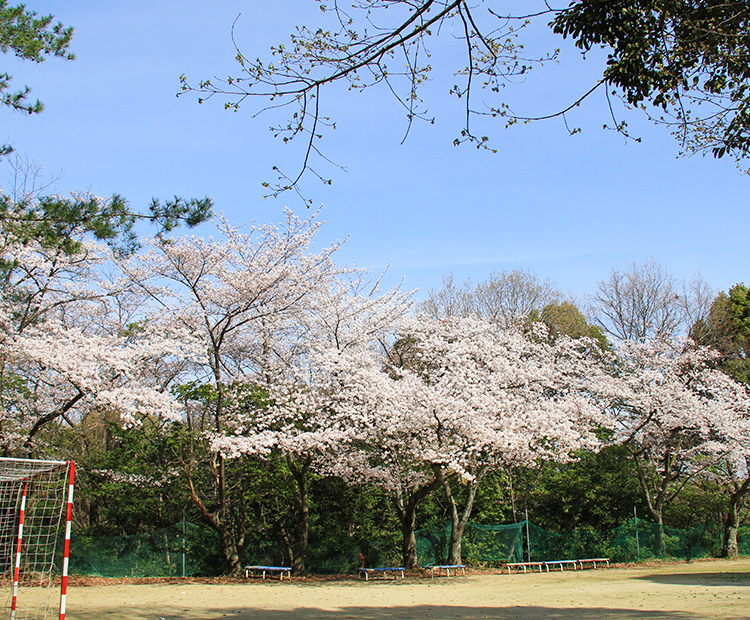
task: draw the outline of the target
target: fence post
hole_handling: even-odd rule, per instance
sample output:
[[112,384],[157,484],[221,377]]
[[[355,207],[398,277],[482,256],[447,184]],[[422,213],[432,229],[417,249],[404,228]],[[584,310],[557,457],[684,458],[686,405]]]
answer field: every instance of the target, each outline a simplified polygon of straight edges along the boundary
[[634,511],[635,531],[636,542],[637,556],[637,561],[640,561],[639,543],[638,526],[637,509],[635,505],[634,507]]
[[528,509],[525,510],[526,524],[527,547],[528,562],[531,562],[531,545],[529,528]]
[[182,527],[182,550],[181,548],[182,554],[182,577],[185,577],[186,561],[186,556],[185,558],[186,551],[185,528],[185,514],[183,514]]

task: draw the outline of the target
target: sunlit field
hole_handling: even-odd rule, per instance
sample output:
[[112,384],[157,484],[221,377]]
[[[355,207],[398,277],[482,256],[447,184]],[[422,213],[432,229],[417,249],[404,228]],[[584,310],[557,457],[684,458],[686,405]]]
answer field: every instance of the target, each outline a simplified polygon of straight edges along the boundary
[[473,572],[464,576],[430,578],[429,573],[408,575],[405,579],[360,581],[353,577],[279,580],[138,580],[133,582],[99,579],[75,580],[69,591],[67,617],[71,620],[154,620],[235,618],[239,620],[365,619],[382,620],[428,619],[433,620],[464,619],[529,620],[535,618],[582,620],[658,618],[680,620],[711,618],[750,618],[750,557],[735,561],[711,560],[641,566],[619,566],[607,569],[511,575],[494,572]]

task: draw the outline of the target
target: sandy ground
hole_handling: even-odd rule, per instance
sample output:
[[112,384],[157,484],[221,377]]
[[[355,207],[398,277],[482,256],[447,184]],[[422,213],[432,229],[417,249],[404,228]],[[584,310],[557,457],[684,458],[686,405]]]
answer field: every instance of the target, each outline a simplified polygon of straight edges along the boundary
[[192,580],[147,584],[77,585],[69,586],[67,616],[68,620],[211,620],[223,618],[242,620],[364,619],[381,620],[469,620],[492,619],[612,620],[661,618],[675,620],[719,618],[750,619],[750,558],[734,561],[700,561],[644,567],[627,567],[544,574],[479,574],[434,578],[412,575],[403,580],[295,580],[282,582],[254,579],[244,582],[203,583]]

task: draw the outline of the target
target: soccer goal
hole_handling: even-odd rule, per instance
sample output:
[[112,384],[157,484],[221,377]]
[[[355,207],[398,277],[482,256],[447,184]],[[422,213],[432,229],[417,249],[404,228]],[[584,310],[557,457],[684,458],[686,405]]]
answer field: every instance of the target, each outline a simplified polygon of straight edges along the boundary
[[71,462],[0,458],[0,582],[8,591],[4,609],[6,618],[13,620],[39,620],[55,618],[59,608],[59,619],[64,620],[65,614],[75,464]]

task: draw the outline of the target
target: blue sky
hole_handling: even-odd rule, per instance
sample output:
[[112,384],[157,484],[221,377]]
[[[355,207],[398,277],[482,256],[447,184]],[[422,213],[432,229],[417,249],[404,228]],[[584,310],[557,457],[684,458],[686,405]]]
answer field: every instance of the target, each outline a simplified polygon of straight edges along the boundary
[[[380,270],[390,265],[386,283],[421,289],[420,298],[451,271],[457,279],[483,280],[490,272],[523,267],[555,282],[563,291],[579,296],[592,290],[612,270],[654,258],[681,279],[699,272],[719,291],[748,280],[749,177],[738,172],[731,161],[699,157],[677,158],[679,146],[665,129],[651,126],[639,112],[622,112],[641,144],[600,128],[608,120],[605,100],[597,97],[572,113],[570,123],[584,130],[571,137],[559,119],[506,129],[497,121],[485,128],[499,152],[495,155],[452,143],[461,127],[461,104],[447,94],[455,79],[445,63],[460,64],[462,49],[446,35],[436,39],[431,61],[437,71],[423,93],[436,124],[415,123],[405,144],[401,143],[407,123],[402,109],[383,88],[362,94],[334,88],[322,102],[338,126],[320,142],[327,155],[347,169],[320,168],[334,182],[329,188],[307,178],[304,191],[322,211],[321,245],[349,237],[338,260]],[[90,190],[99,195],[122,194],[137,208],[146,208],[151,198],[210,196],[232,223],[281,221],[285,205],[303,217],[311,213],[293,194],[264,201],[261,182],[274,180],[273,164],[293,173],[301,160],[301,148],[285,146],[267,131],[273,117],[254,117],[251,103],[236,113],[226,111],[218,98],[198,106],[196,96],[176,97],[183,72],[191,81],[238,74],[229,29],[239,13],[236,38],[247,57],[265,56],[271,44],[285,42],[295,25],[326,25],[314,0],[180,2],[170,0],[117,2],[29,0],[28,7],[75,27],[73,62],[50,60],[38,66],[3,57],[3,68],[14,75],[14,85],[28,84],[47,107],[42,115],[30,117],[1,110],[0,142],[9,142],[52,174],[61,174],[60,191]],[[533,115],[553,111],[589,86],[601,68],[599,55],[582,60],[579,53],[540,27],[523,34],[533,54],[562,45],[560,63],[533,70],[526,82],[506,88],[501,96],[518,112]]]

